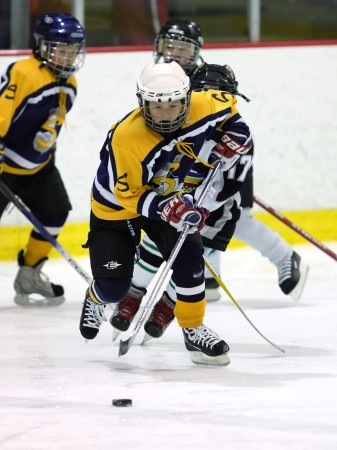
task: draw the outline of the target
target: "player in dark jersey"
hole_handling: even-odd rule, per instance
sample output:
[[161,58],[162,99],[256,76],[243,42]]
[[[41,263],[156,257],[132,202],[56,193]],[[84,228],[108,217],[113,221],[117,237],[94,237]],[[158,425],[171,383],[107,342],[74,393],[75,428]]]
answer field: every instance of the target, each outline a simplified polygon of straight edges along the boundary
[[[246,176],[241,189],[241,205],[243,209],[234,233],[235,238],[251,246],[272,262],[277,269],[279,286],[284,293],[289,295],[296,300],[300,297],[306,280],[308,268],[297,253],[293,251],[290,245],[276,232],[271,229],[252,215],[253,197],[253,167],[251,167]],[[203,40],[200,28],[196,22],[181,19],[170,19],[162,27],[155,39],[154,61],[161,62],[176,61],[182,66],[187,74],[191,73],[197,66],[203,62],[200,52],[203,44]],[[156,252],[149,238],[145,236],[141,244],[142,264],[138,263],[137,269],[142,270],[142,286],[147,286],[147,282],[158,269],[151,255]],[[206,298],[208,302],[220,299],[220,294],[217,282],[213,278],[211,274],[206,269]],[[214,250],[207,259],[219,274],[221,272],[220,263],[220,252]],[[235,87],[236,94],[248,100],[245,96],[238,92],[238,85],[233,72],[228,66],[223,66],[227,68],[227,77],[231,87]]]
[[[0,144],[1,180],[16,194],[21,198],[52,236],[57,237],[67,218],[71,205],[64,185],[55,163],[55,155],[57,139],[67,113],[72,107],[76,97],[77,85],[74,75],[83,65],[85,57],[85,32],[79,21],[69,14],[51,12],[43,15],[37,22],[33,31],[34,43],[32,56],[10,64],[1,76],[0,85]],[[29,238],[26,249],[19,252],[18,261],[20,268],[13,284],[16,292],[15,302],[21,304],[29,304],[35,300],[33,294],[39,294],[45,303],[58,304],[64,301],[64,290],[62,286],[53,284],[40,272],[53,246],[37,230],[33,229]],[[7,199],[0,193],[0,217],[8,204]]]
[[[185,178],[197,161],[199,165],[194,174],[202,180],[212,171],[214,160],[221,160],[223,171],[232,166],[242,154],[249,154],[253,145],[249,129],[236,109],[236,98],[230,95],[218,95],[218,91],[191,92],[189,78],[178,63],[147,64],[140,75],[137,94],[140,106],[114,125],[109,132],[101,151],[101,160],[93,185],[91,207],[90,230],[87,243],[90,253],[91,268],[94,280],[86,294],[80,322],[80,333],[88,340],[96,337],[104,317],[104,306],[109,303],[119,303],[129,291],[134,269],[134,260],[141,237],[141,231],[145,231],[167,260],[179,236],[177,232],[187,223],[191,225],[190,231],[172,267],[177,297],[175,305],[175,316],[182,330],[186,347],[194,363],[228,365],[228,345],[202,323],[206,305],[205,297],[203,249],[200,231],[207,216],[205,209],[195,209],[188,195],[181,193]],[[205,143],[209,143],[209,150],[205,153]]]

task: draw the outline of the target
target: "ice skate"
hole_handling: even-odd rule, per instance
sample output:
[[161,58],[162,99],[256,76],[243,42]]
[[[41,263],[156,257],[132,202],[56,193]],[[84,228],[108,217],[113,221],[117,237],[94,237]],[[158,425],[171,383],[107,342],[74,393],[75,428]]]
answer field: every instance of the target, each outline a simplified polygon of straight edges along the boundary
[[220,338],[217,334],[204,325],[201,325],[195,328],[182,328],[186,348],[188,351],[192,362],[198,365],[210,365],[227,366],[230,362],[228,355],[229,347],[225,341]]
[[141,288],[137,288],[133,286],[130,287],[128,294],[122,301],[117,304],[113,313],[110,319],[110,323],[113,328],[113,342],[121,332],[127,331],[133,319],[137,313],[140,307],[142,299],[146,292],[146,290]]
[[220,288],[218,282],[213,278],[206,278],[205,281],[205,294],[206,300],[208,303],[213,302],[220,300],[221,296]]
[[285,294],[290,296],[295,301],[299,300],[304,288],[308,274],[309,268],[302,260],[300,256],[294,251],[289,258],[281,265],[278,267],[279,285],[281,289]]
[[42,267],[48,258],[46,257],[42,259],[33,267],[24,265],[24,252],[22,249],[18,255],[18,263],[20,267],[18,272],[14,281],[14,287],[16,294],[14,298],[15,303],[21,306],[56,306],[62,304],[65,300],[64,295],[64,290],[62,286],[51,283],[46,275],[41,272]]
[[167,328],[174,319],[174,312],[175,302],[170,298],[165,291],[160,299],[155,305],[150,315],[149,319],[145,323],[144,327],[146,334],[144,338],[143,343],[147,341],[152,338],[157,338],[161,337]]
[[89,291],[87,290],[84,302],[83,304],[79,327],[81,335],[87,340],[91,340],[95,338],[99,331],[102,322],[107,320],[104,313],[105,304],[99,304],[95,302],[90,298]]

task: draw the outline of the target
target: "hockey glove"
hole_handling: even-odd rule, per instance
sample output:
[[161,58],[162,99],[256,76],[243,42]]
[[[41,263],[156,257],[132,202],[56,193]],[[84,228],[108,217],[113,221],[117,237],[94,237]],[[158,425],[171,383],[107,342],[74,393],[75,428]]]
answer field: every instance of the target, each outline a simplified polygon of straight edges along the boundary
[[222,163],[220,171],[228,171],[232,167],[233,167],[240,157],[241,156],[249,152],[252,147],[252,141],[250,140],[247,145],[243,145],[232,137],[231,137],[229,133],[225,133],[222,137],[220,141],[213,148],[209,158],[209,163],[214,165],[219,159]]
[[188,195],[176,195],[168,200],[161,211],[161,218],[179,231],[181,231],[186,224],[190,226],[188,234],[192,234],[195,233],[203,228],[205,221],[209,214],[207,210],[203,208],[193,208],[192,196]]

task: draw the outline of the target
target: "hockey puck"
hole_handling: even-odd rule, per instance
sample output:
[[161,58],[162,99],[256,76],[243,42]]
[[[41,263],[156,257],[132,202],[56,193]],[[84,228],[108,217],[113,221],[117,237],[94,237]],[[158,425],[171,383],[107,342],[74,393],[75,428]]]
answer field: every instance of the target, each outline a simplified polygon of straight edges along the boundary
[[130,399],[113,399],[112,401],[112,405],[118,407],[127,407],[132,406],[132,400]]

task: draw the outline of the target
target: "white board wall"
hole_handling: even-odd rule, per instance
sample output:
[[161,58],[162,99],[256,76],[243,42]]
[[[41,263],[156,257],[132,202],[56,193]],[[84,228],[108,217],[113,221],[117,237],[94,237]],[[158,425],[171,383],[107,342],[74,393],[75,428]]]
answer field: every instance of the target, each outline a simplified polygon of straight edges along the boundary
[[[230,65],[236,74],[240,90],[253,101],[248,104],[239,97],[239,110],[252,128],[256,141],[256,155],[254,165],[255,193],[277,209],[290,210],[335,209],[337,204],[337,46],[304,46],[298,47],[277,47],[204,50],[203,55],[206,62]],[[143,67],[152,60],[152,52],[127,52],[123,53],[88,53],[85,65],[77,75],[78,83],[78,97],[73,109],[68,115],[65,126],[60,135],[57,154],[57,163],[69,193],[73,206],[69,222],[80,222],[88,220],[90,189],[98,163],[100,150],[109,127],[115,122],[137,106],[135,91],[136,80]],[[17,224],[22,220],[19,214],[5,214],[2,225]],[[0,71],[17,57],[0,57]]]

